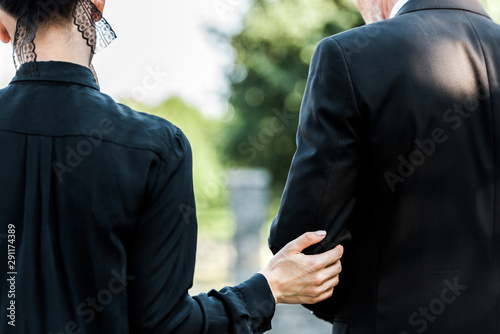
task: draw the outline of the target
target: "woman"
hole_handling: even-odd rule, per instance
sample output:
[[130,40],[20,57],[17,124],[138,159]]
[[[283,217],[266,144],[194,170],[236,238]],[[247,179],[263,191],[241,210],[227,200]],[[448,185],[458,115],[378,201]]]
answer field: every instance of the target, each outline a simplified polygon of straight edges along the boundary
[[260,333],[269,329],[276,302],[289,303],[314,303],[330,297],[339,280],[341,248],[317,256],[304,256],[300,251],[324,239],[324,232],[306,234],[288,245],[262,271],[238,286],[190,297],[187,291],[191,287],[194,270],[197,228],[195,215],[185,214],[195,208],[192,184],[190,146],[182,132],[170,123],[160,118],[134,111],[102,94],[89,68],[94,52],[110,43],[116,36],[102,16],[105,0],[46,0],[42,1],[0,0],[0,37],[3,42],[13,44],[17,74],[8,87],[0,91],[0,233],[6,233],[2,248],[9,251],[1,255],[1,309],[7,310],[0,324],[1,333],[244,333]]

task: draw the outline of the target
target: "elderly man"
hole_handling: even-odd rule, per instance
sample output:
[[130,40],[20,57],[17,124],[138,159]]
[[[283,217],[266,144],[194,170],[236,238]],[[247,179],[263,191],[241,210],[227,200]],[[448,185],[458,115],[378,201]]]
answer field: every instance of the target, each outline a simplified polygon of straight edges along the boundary
[[342,243],[345,247],[344,273],[332,299],[311,308],[317,316],[333,323],[333,333],[367,334],[410,333],[500,333],[500,93],[498,87],[500,72],[500,26],[494,23],[477,0],[356,0],[357,5],[368,25],[324,39],[319,45],[312,61],[297,134],[298,148],[292,164],[280,209],[271,229],[270,245],[274,253],[305,230],[326,229],[332,238],[310,251],[315,253]]
[[339,280],[341,248],[319,255],[305,256],[301,251],[325,238],[325,231],[307,233],[288,245],[261,271],[239,285],[190,297],[196,257],[197,227],[192,172],[192,155],[189,142],[180,129],[163,119],[136,111],[116,102],[101,92],[89,67],[94,51],[109,44],[116,35],[102,15],[105,0],[0,0],[0,41],[12,44],[18,70],[10,85],[0,92],[0,334],[259,334],[270,329],[276,303],[313,303],[330,297]]

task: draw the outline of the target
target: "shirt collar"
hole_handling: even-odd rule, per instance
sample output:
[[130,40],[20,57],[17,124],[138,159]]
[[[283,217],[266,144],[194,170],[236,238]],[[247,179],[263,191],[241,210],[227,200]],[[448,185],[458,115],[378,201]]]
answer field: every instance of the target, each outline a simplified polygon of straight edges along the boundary
[[394,7],[393,8],[390,15],[390,18],[394,18],[398,13],[401,9],[409,0],[398,0]]
[[37,68],[38,76],[31,76],[23,75],[21,71],[17,72],[15,77],[12,79],[11,83],[31,81],[46,81],[61,82],[73,84],[77,84],[100,90],[90,69],[80,65],[64,62],[51,61],[47,62],[37,62]]
[[490,18],[482,4],[477,0],[409,0],[399,0],[395,7],[393,11],[395,16],[399,16],[408,13],[424,10],[435,10],[439,9],[448,10],[459,10],[466,11],[481,15]]

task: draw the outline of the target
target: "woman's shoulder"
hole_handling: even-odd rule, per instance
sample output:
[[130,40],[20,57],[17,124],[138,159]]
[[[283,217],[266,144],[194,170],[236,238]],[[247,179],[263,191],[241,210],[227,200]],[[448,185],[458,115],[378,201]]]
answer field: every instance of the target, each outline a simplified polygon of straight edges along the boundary
[[109,139],[117,144],[137,149],[141,149],[153,151],[163,158],[172,157],[172,154],[184,154],[191,151],[190,145],[188,140],[180,129],[169,121],[161,117],[132,109],[132,108],[126,105],[112,101],[103,116],[107,116],[106,121],[111,129],[113,129],[113,135]]

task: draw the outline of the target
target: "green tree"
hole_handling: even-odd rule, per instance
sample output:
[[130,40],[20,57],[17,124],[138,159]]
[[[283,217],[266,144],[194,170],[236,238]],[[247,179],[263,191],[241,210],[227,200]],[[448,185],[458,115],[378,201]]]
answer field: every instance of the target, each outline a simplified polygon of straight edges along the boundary
[[295,135],[298,122],[298,114],[307,79],[308,69],[313,52],[321,39],[362,24],[362,20],[350,0],[266,0],[255,0],[245,18],[242,32],[232,38],[231,43],[236,52],[235,65],[230,77],[232,94],[230,100],[235,112],[234,119],[228,124],[224,139],[226,156],[232,160],[231,166],[250,167],[264,167],[272,172],[276,194],[281,193],[295,148]]

